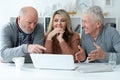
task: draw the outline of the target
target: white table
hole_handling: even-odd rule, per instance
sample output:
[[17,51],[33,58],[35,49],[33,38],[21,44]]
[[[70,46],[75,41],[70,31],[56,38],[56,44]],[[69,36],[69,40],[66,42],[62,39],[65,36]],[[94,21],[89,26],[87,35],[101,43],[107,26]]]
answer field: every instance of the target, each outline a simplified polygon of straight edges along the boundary
[[89,73],[84,73],[76,71],[68,70],[70,71],[64,70],[51,70],[39,69],[35,69],[32,64],[24,64],[24,66],[23,70],[19,71],[18,69],[17,71],[14,64],[4,63],[0,63],[0,80],[120,80],[120,65],[117,65],[117,66],[113,72],[105,72]]

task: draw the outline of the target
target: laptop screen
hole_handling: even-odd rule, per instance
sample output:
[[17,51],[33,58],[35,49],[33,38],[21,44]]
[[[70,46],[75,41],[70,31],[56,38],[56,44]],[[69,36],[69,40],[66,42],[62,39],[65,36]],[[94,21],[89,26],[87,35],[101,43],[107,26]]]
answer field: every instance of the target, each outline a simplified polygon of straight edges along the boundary
[[36,68],[47,69],[65,69],[70,70],[75,69],[74,64],[74,60],[73,55],[69,55],[57,54],[30,54],[31,58],[33,62],[34,67]]

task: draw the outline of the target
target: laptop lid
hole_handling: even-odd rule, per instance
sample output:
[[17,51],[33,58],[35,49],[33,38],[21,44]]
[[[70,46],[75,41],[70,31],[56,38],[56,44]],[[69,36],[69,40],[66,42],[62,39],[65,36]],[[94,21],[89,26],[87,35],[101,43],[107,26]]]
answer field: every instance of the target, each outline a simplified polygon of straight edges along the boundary
[[30,54],[31,58],[33,62],[34,67],[36,68],[47,69],[65,69],[70,70],[75,69],[73,55],[69,55],[55,54]]

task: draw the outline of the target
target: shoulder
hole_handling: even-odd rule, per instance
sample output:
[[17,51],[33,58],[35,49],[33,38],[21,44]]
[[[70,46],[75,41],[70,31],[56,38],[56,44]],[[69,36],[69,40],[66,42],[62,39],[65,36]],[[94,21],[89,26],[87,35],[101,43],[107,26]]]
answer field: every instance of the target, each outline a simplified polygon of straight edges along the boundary
[[9,22],[7,23],[2,26],[2,30],[8,32],[13,32],[17,30],[17,26],[16,22]]
[[34,34],[43,35],[44,35],[44,28],[42,24],[38,23],[36,26],[36,27],[33,32]]
[[105,26],[104,25],[103,31],[104,33],[112,35],[113,34],[119,34],[117,30],[116,29],[116,28]]
[[80,38],[79,33],[75,32],[73,32],[72,40],[73,39]]
[[41,23],[37,23],[36,27],[39,28],[44,28],[42,24]]
[[102,33],[102,37],[104,35],[105,38],[112,40],[119,40],[120,39],[120,35],[118,31],[117,32],[116,28],[106,26],[106,28],[105,26]]
[[42,24],[38,23],[36,26],[35,30],[42,31],[44,31],[44,28]]

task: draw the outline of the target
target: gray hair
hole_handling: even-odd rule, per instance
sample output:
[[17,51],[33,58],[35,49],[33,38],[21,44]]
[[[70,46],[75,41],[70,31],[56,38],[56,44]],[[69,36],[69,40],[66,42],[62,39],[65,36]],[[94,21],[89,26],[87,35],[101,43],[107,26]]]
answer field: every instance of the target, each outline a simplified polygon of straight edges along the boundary
[[101,21],[103,25],[104,19],[104,17],[102,9],[98,6],[92,6],[88,8],[84,13],[88,13],[92,14],[95,18],[93,18],[97,21]]

